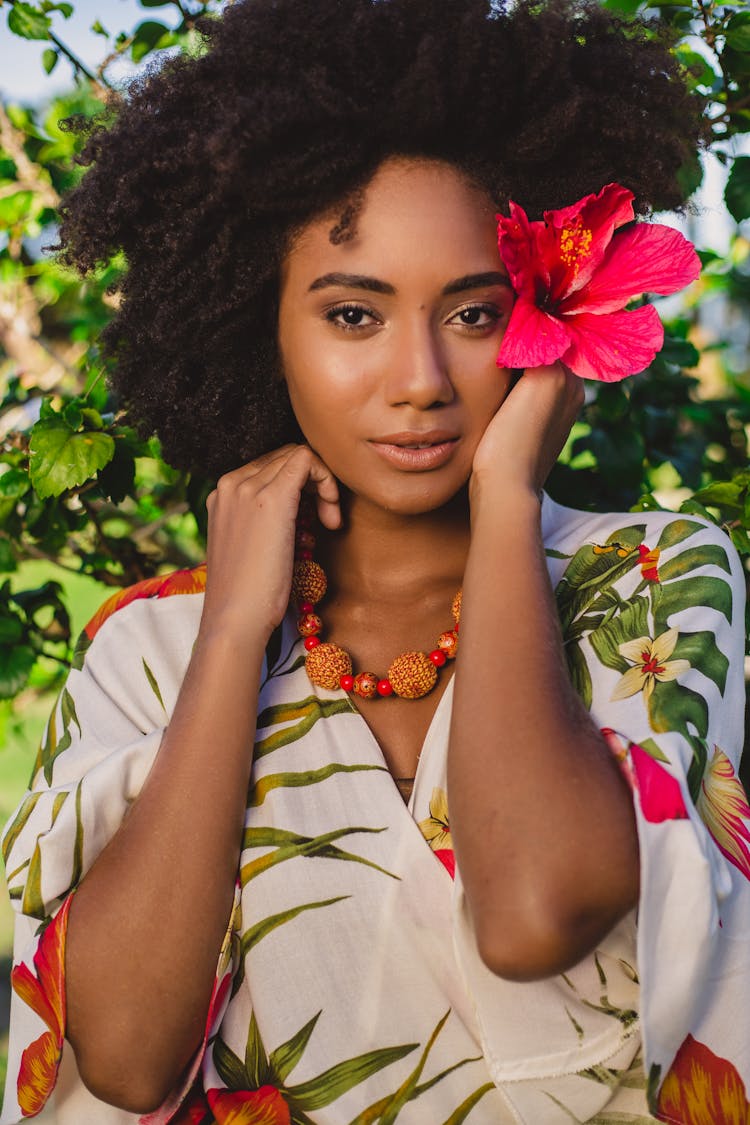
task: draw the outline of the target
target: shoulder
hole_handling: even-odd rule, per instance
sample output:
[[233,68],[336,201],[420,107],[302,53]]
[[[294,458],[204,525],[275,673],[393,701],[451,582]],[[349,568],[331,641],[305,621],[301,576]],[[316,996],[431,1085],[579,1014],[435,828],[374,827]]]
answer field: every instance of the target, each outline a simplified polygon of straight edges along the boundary
[[164,615],[162,607],[169,607],[167,612],[170,617],[184,616],[186,609],[191,618],[202,609],[202,597],[185,599],[186,595],[203,595],[206,583],[206,565],[203,565],[149,578],[114,593],[102,604],[84,628],[77,641],[73,662],[73,668],[80,668],[96,637],[99,648],[113,632],[129,632],[135,626],[140,631],[148,632],[151,625],[158,627],[158,618]]
[[[629,574],[640,583],[663,583],[690,576],[722,580],[737,595],[744,594],[744,570],[740,558],[726,533],[714,524],[698,516],[661,511],[598,513],[580,511],[558,504],[545,495],[542,513],[543,540],[555,581],[578,585],[604,575],[618,584]],[[685,598],[698,592],[698,586],[679,586],[679,594]],[[701,588],[705,594],[711,589],[710,584]]]

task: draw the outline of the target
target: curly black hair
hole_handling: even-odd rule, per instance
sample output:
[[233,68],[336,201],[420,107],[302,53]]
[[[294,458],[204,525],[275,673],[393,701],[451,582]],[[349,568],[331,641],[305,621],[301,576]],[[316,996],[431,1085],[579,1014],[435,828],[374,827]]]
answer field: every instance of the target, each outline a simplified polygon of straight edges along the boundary
[[616,181],[632,189],[639,214],[683,204],[677,172],[705,137],[700,104],[688,91],[662,37],[613,17],[591,0],[237,0],[220,17],[201,21],[207,49],[197,57],[177,56],[134,82],[112,126],[93,131],[80,158],[89,171],[64,203],[60,239],[62,260],[86,272],[122,249],[127,263],[119,311],[103,333],[102,348],[113,363],[115,394],[144,433],[157,432],[169,462],[213,477],[299,435],[279,369],[276,334],[278,276],[291,233],[315,216],[332,213],[331,240],[350,237],[363,189],[380,163],[391,154],[447,160],[487,190],[500,208],[512,197],[534,217]]

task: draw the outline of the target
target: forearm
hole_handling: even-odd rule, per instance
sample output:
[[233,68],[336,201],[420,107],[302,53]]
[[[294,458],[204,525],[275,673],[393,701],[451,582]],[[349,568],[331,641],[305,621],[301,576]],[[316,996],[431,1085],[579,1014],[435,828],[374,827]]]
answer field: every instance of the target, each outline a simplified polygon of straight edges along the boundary
[[477,506],[463,591],[460,656],[457,666],[448,773],[452,835],[483,958],[500,975],[521,978],[543,976],[570,966],[588,951],[636,901],[638,856],[635,822],[629,792],[603,740],[570,684],[541,540],[539,504],[532,492],[518,491]]
[[84,1081],[97,1096],[138,1112],[156,1106],[171,1088],[201,1041],[220,947],[231,910],[251,763],[263,645],[239,647],[226,633],[199,636],[170,724],[142,791],[115,837],[87,873],[73,899],[69,922],[66,960],[68,1031]]

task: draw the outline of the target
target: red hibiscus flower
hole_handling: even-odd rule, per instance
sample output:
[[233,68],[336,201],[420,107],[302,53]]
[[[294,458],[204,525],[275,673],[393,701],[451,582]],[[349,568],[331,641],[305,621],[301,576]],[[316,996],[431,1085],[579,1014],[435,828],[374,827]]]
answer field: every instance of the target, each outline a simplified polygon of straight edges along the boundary
[[688,814],[678,781],[663,765],[636,743],[625,743],[612,728],[602,728],[601,732],[606,740],[611,751],[617,760],[629,785],[638,793],[642,812],[646,820],[651,823],[661,823],[668,820],[687,819]]
[[290,1125],[291,1119],[289,1107],[280,1092],[273,1086],[265,1085],[254,1091],[233,1091],[214,1089],[207,1091],[208,1102],[218,1125]]
[[628,301],[645,293],[670,294],[698,278],[700,262],[692,246],[679,232],[663,225],[645,223],[624,227],[633,221],[632,193],[618,184],[608,184],[596,195],[588,195],[569,207],[544,213],[544,220],[531,222],[520,205],[510,202],[510,217],[498,216],[498,247],[517,297],[498,357],[498,366],[511,368],[532,367],[563,361],[578,376],[616,382],[647,367],[663,344],[663,327],[652,305],[625,312]]
[[658,1098],[657,1119],[666,1122],[678,1122],[682,1125],[706,1125],[710,1122],[719,1125],[746,1125],[750,1119],[750,1106],[743,1081],[734,1065],[728,1060],[716,1055],[705,1045],[689,1034],[683,1042],[661,1087]]
[[45,930],[33,958],[34,974],[24,962],[17,965],[11,972],[11,987],[49,1028],[23,1051],[17,1081],[18,1104],[24,1117],[36,1116],[45,1105],[55,1085],[61,1055],[65,1024],[64,955],[68,913],[71,897]]

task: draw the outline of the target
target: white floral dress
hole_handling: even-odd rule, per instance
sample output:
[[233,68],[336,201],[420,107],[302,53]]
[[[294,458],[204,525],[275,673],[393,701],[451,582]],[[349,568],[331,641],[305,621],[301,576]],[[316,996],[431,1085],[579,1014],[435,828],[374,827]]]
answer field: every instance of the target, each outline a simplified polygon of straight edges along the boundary
[[625,918],[590,956],[563,977],[518,984],[495,977],[479,959],[451,843],[446,771],[452,683],[439,702],[423,748],[409,805],[405,806],[371,731],[344,692],[312,688],[304,670],[302,643],[289,616],[268,645],[234,911],[218,965],[203,1047],[182,1087],[156,1112],[142,1118],[105,1105],[84,1089],[65,1039],[64,945],[70,893],[117,829],[149,770],[180,689],[201,616],[205,568],[147,581],[110,599],[86,628],[39,752],[29,793],[5,830],[4,857],[17,918],[8,1075],[1,1125],[32,1117],[59,1125],[213,1125],[479,1125],[665,1121],[685,1125],[746,1125],[750,1120],[750,811],[735,773],[743,735],[744,582],[737,556],[721,532],[697,519],[664,513],[592,515],[563,508],[544,498],[543,534],[563,628],[570,675],[632,784],[642,858],[642,893],[637,913]]

